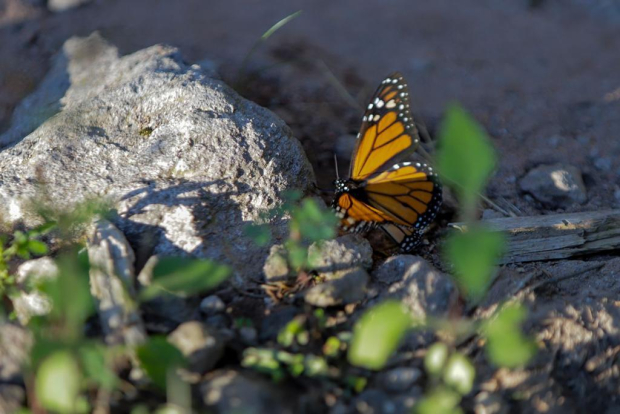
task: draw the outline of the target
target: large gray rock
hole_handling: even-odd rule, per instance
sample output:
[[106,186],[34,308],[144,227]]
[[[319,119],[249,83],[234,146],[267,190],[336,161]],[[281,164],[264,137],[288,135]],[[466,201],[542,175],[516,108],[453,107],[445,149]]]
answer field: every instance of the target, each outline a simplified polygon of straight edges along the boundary
[[[85,39],[69,39],[58,57],[53,70],[15,118],[11,130],[0,138],[0,143],[11,146],[0,153],[0,215],[11,222],[22,221],[27,225],[37,224],[37,217],[29,209],[32,199],[41,193],[41,184],[45,182],[46,196],[56,208],[69,208],[92,197],[106,198],[119,213],[113,220],[139,254],[138,261],[142,263],[152,254],[184,254],[211,258],[233,265],[238,282],[256,273],[256,264],[264,261],[268,247],[259,248],[242,233],[244,225],[259,218],[260,213],[280,205],[282,191],[293,188],[306,190],[313,180],[313,173],[300,145],[283,122],[269,111],[242,98],[231,89],[198,66],[186,64],[175,48],[154,46],[119,59],[116,49],[95,34]],[[286,220],[273,225],[274,240],[285,237]],[[34,125],[60,110],[28,136],[24,136]]]
[[375,299],[374,303],[388,299],[400,300],[404,305],[408,307],[414,317],[422,320],[429,316],[441,317],[446,315],[455,304],[458,298],[458,292],[450,277],[436,269],[421,257],[408,255],[397,255],[389,258],[375,271],[374,276],[377,281],[381,283],[381,291]]
[[580,170],[573,166],[560,164],[555,164],[551,165],[541,165],[531,170],[518,182],[521,190],[530,194],[548,208],[564,208],[576,203],[583,203],[587,200],[586,190]]

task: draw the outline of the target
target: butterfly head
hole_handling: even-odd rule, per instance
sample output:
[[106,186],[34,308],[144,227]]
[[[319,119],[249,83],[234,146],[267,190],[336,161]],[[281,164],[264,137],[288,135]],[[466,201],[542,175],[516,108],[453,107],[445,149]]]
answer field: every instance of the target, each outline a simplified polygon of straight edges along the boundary
[[334,181],[334,185],[336,193],[342,193],[349,192],[351,189],[347,181],[348,180],[341,179],[337,179]]
[[350,193],[363,187],[365,183],[356,181],[349,179],[348,180],[342,179],[336,179],[334,182],[335,191],[337,195],[344,193]]

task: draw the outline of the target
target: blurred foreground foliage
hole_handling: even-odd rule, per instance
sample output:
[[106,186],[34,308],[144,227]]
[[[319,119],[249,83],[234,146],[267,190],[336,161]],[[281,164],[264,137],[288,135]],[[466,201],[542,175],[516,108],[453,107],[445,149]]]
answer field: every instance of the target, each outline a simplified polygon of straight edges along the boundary
[[[178,369],[186,365],[183,355],[163,337],[151,336],[146,342],[132,346],[105,344],[103,340],[87,333],[96,309],[89,287],[90,266],[83,232],[97,218],[107,216],[106,203],[90,200],[68,213],[59,213],[47,208],[38,209],[45,223],[34,229],[0,237],[0,294],[9,301],[24,291],[37,291],[50,301],[51,310],[47,315],[33,317],[29,323],[35,339],[27,369],[26,383],[31,384],[30,403],[52,412],[81,413],[93,411],[100,402],[91,396],[133,387],[129,378],[142,377],[155,388],[167,391],[168,405],[161,407],[159,413],[177,407],[182,413],[191,411],[189,386],[179,378]],[[385,368],[407,334],[411,330],[442,331],[441,339],[427,349],[422,361],[428,381],[424,396],[414,409],[419,413],[461,413],[461,400],[475,388],[476,370],[468,354],[459,349],[459,339],[476,335],[484,339],[486,355],[489,361],[499,367],[515,368],[527,363],[537,350],[535,344],[521,332],[521,326],[526,316],[524,309],[514,304],[499,307],[495,315],[483,322],[465,319],[415,320],[400,302],[388,301],[368,310],[359,318],[352,332],[327,324],[326,310],[316,309],[294,317],[279,333],[276,347],[247,347],[242,352],[240,365],[268,375],[275,381],[303,377],[317,381],[335,382],[351,395],[362,392],[373,372]],[[483,299],[494,276],[496,262],[503,252],[503,238],[474,221],[480,195],[497,162],[489,139],[481,127],[460,107],[453,105],[447,110],[441,129],[437,164],[444,181],[459,197],[464,228],[451,234],[443,244],[443,253],[463,298],[473,305]],[[289,192],[281,206],[261,216],[256,224],[246,227],[246,234],[262,247],[272,243],[271,222],[288,219],[288,231],[283,242],[288,267],[298,273],[311,272],[313,258],[308,256],[308,246],[336,236],[337,217],[313,198],[302,199],[300,192]],[[152,282],[134,297],[135,306],[163,295],[190,296],[215,289],[231,275],[231,268],[206,260],[170,257],[159,259],[153,270]],[[57,277],[30,284],[19,285],[9,270],[13,261],[52,254],[59,270]],[[51,253],[46,242],[54,238],[56,249]],[[145,406],[137,406],[135,412],[150,412]],[[3,312],[5,319],[12,316]]]
[[[106,203],[87,201],[68,213],[39,207],[38,211],[46,222],[30,231],[16,231],[10,236],[0,236],[0,292],[9,304],[21,294],[38,293],[50,305],[48,314],[31,317],[28,324],[34,339],[25,375],[25,385],[32,384],[29,404],[40,409],[61,413],[85,413],[94,411],[92,395],[103,392],[107,395],[128,386],[126,367],[132,367],[131,360],[135,361],[134,374],[143,375],[159,388],[166,389],[172,384],[189,389],[188,385],[179,380],[176,371],[185,364],[183,355],[163,337],[149,337],[145,343],[133,345],[107,345],[102,338],[87,334],[96,310],[89,283],[90,266],[86,242],[86,232],[97,219],[109,215],[102,207]],[[208,260],[174,257],[160,258],[153,270],[152,283],[140,292],[135,304],[164,295],[189,296],[211,290],[227,279],[231,272],[230,268]],[[51,254],[58,269],[57,276],[34,281],[27,280],[19,283],[9,271],[14,260]],[[12,319],[16,316],[4,306],[0,319]],[[55,248],[51,253],[47,244],[39,239],[48,236]],[[22,414],[29,413],[29,409],[21,409]],[[126,297],[131,298],[130,292],[125,292]],[[185,404],[189,410],[189,400]]]

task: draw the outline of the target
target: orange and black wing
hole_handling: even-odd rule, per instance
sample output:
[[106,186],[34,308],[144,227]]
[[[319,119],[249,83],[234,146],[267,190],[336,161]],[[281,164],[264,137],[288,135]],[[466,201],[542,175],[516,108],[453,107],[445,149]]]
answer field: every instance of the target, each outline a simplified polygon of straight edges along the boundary
[[349,193],[343,193],[335,200],[334,205],[336,212],[340,219],[340,226],[344,231],[359,232],[367,230],[373,227],[378,223],[388,222],[391,218],[388,214],[357,199]]
[[398,225],[421,229],[427,226],[435,217],[442,203],[442,189],[437,176],[430,167],[423,163],[403,162],[394,165],[388,170],[378,174],[367,180],[364,188],[365,200],[369,206],[381,211],[389,217],[388,221]]
[[422,235],[420,231],[413,227],[405,226],[389,223],[381,223],[381,228],[400,248],[401,252],[406,253],[410,252],[418,245],[421,240]]
[[395,163],[399,156],[406,152],[413,151],[419,142],[418,133],[410,109],[408,87],[400,73],[394,73],[383,80],[369,104],[363,117],[363,121],[353,155],[349,173],[351,179],[361,181]]

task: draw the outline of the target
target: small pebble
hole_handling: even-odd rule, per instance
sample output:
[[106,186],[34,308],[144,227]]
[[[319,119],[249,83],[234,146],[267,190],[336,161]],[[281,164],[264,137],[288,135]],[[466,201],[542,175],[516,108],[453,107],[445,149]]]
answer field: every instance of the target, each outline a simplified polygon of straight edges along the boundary
[[422,374],[419,369],[412,367],[398,367],[385,372],[384,372],[379,375],[378,381],[383,389],[388,392],[399,393],[407,391],[421,378]]
[[604,171],[610,171],[612,166],[612,161],[611,159],[606,157],[601,157],[603,158],[597,158],[594,163],[595,167],[599,170]]
[[239,329],[239,333],[243,341],[248,344],[252,344],[256,342],[257,338],[257,332],[255,328],[253,327],[248,327],[246,326]]
[[200,309],[204,314],[209,316],[221,313],[225,310],[225,305],[223,301],[219,297],[215,295],[211,295],[203,299],[200,304]]

